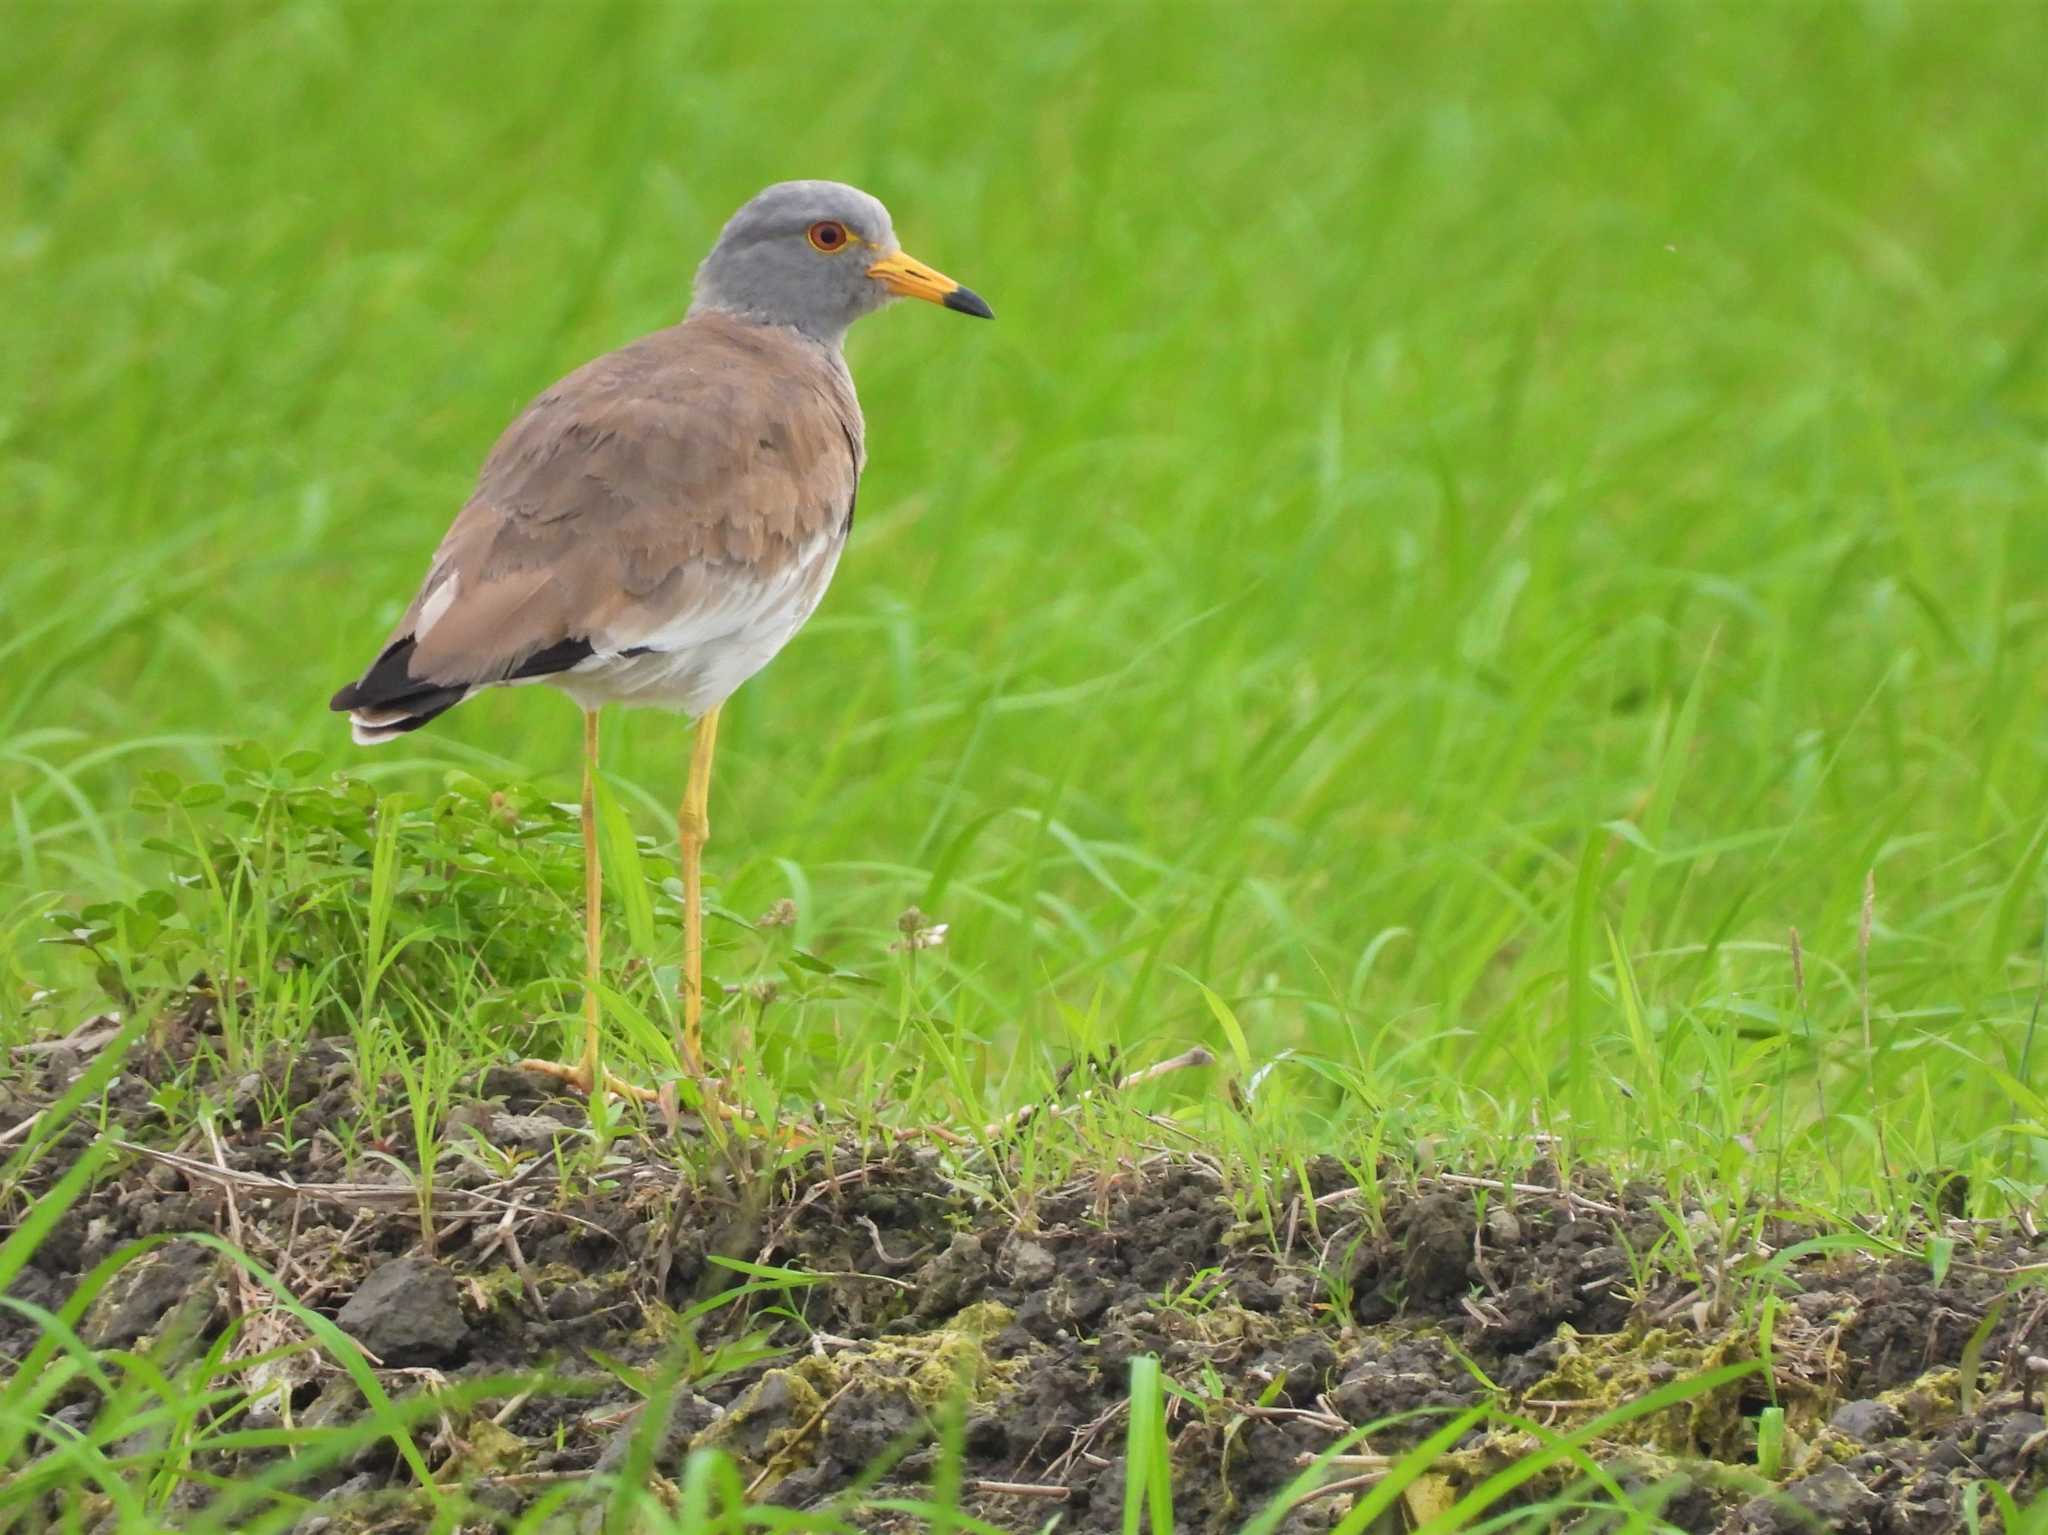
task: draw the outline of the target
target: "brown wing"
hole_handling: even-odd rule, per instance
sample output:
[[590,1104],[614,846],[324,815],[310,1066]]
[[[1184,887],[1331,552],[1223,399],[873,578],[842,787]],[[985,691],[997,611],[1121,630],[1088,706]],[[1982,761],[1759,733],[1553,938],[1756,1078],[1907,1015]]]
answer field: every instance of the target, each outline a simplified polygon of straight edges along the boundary
[[484,463],[477,486],[435,553],[426,581],[370,670],[331,702],[355,715],[358,736],[376,739],[417,727],[479,686],[563,670],[595,654],[622,652],[717,605],[733,583],[771,579],[849,522],[861,464],[862,425],[849,378],[839,357],[787,331],[703,314],[588,364],[536,399],[502,436]]

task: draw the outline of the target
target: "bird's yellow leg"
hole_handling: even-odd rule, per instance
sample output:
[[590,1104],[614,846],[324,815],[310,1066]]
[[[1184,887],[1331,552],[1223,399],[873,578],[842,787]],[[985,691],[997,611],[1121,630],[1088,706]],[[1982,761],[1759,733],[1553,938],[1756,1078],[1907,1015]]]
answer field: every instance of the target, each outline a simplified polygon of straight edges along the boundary
[[585,943],[584,1042],[581,1058],[575,1066],[531,1059],[520,1062],[523,1068],[552,1076],[587,1094],[594,1093],[600,1080],[610,1092],[647,1101],[655,1094],[599,1071],[602,945],[601,913],[602,865],[597,834],[595,786],[599,757],[599,716],[595,709],[585,712],[581,823],[585,862]]
[[585,712],[584,757],[580,814],[585,863],[585,896],[584,931],[586,950],[584,1007],[585,1036],[582,1057],[576,1072],[586,1091],[595,1080],[599,1062],[601,1000],[599,991],[602,963],[601,905],[603,884],[602,861],[597,833],[595,788],[599,757],[599,712],[594,708]]
[[702,994],[702,904],[701,855],[710,835],[708,808],[711,772],[720,710],[714,706],[697,723],[684,799],[679,808],[677,822],[684,891],[684,959],[682,1056],[685,1067],[694,1078],[703,1079],[701,1040]]

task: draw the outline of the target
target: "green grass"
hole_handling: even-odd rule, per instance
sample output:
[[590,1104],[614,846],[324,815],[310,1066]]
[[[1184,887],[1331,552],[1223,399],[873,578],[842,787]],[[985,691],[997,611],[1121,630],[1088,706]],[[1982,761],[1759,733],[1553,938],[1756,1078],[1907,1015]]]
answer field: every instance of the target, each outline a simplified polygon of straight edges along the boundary
[[[8,294],[0,468],[15,551],[1,576],[0,847],[10,1032],[72,1022],[81,972],[40,945],[42,913],[157,881],[129,794],[152,767],[207,779],[245,738],[391,790],[434,791],[449,770],[569,797],[577,747],[570,705],[533,692],[493,694],[395,748],[354,750],[323,703],[383,635],[494,434],[526,398],[580,360],[672,319],[717,222],[763,181],[839,175],[884,194],[910,247],[991,295],[995,326],[897,310],[854,337],[873,458],[854,546],[819,618],[731,707],[714,802],[714,898],[742,917],[795,895],[800,944],[854,968],[879,964],[908,904],[950,924],[946,948],[922,959],[972,1091],[1014,1100],[1081,1043],[1158,1053],[1219,1034],[1197,981],[1226,1000],[1283,1118],[1385,1116],[1387,1136],[1523,1136],[1535,1119],[1590,1155],[1734,1175],[1784,1135],[1811,1172],[1822,1079],[1833,1195],[1868,1191],[1884,1163],[2038,1181],[2028,1032],[2041,972],[2048,383],[2048,195],[2026,174],[2048,17],[2034,7],[1620,7],[1046,8],[935,13],[304,5],[14,10],[0,200]],[[793,1098],[844,1098],[867,1040],[914,1051],[893,1003],[855,996],[761,1020]],[[668,717],[611,720],[609,786],[643,832],[666,827],[687,738]],[[1877,882],[1865,1031],[1857,931],[1867,871]],[[1806,950],[1803,1012],[1786,946],[1796,926]]]
[[[1963,1173],[1975,1214],[2033,1197],[2048,1174],[2041,996],[2048,804],[2048,191],[2035,173],[2048,9],[1988,4],[799,8],[300,4],[11,7],[0,63],[0,507],[0,1042],[68,1030],[114,994],[147,1010],[194,971],[240,976],[229,1049],[347,1032],[363,1064],[366,1117],[429,1113],[459,1071],[561,1041],[576,1011],[575,713],[539,690],[489,694],[393,748],[355,750],[324,700],[370,656],[501,425],[560,373],[679,314],[693,265],[730,209],[773,178],[838,176],[884,197],[909,248],[990,298],[993,326],[905,305],[852,339],[872,451],[854,542],[820,615],[728,708],[713,802],[713,1048],[741,1059],[762,1112],[972,1127],[1029,1103],[1077,1055],[1142,1064],[1206,1043],[1237,1090],[1184,1075],[1146,1090],[1241,1166],[1335,1151],[1358,1164],[1520,1164],[1538,1145],[1726,1196],[1899,1216],[1929,1181]],[[688,744],[676,720],[608,718],[610,1049],[627,1072],[669,1072],[677,923],[667,832]],[[942,948],[901,952],[900,913],[948,924]],[[92,949],[50,944],[52,913],[99,932]],[[748,925],[791,897],[793,929]]]

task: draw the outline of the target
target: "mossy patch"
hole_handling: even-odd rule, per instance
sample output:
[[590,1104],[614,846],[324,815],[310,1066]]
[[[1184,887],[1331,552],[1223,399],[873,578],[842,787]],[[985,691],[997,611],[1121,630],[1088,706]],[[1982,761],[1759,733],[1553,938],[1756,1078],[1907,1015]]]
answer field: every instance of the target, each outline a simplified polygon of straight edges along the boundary
[[1878,1394],[1877,1400],[1897,1409],[1911,1428],[1923,1430],[1952,1418],[1960,1411],[1962,1378],[1960,1368],[1953,1366],[1941,1366],[1929,1370],[1906,1385]]
[[489,1415],[477,1414],[463,1429],[461,1446],[440,1479],[444,1481],[461,1481],[477,1477],[513,1474],[523,1470],[529,1457],[531,1447],[499,1425]]
[[994,1360],[988,1345],[1013,1320],[1009,1308],[989,1300],[966,1307],[932,1331],[804,1359],[766,1373],[711,1425],[693,1438],[692,1449],[717,1448],[741,1463],[749,1478],[786,1475],[805,1466],[835,1401],[857,1384],[865,1393],[901,1396],[921,1412],[929,1412],[958,1393],[971,1405],[982,1405],[1017,1375],[1017,1362]]
[[[1575,1421],[1612,1412],[1673,1381],[1756,1359],[1753,1338],[1733,1331],[1706,1337],[1657,1326],[1608,1334],[1582,1334],[1567,1325],[1557,1330],[1559,1356],[1552,1370],[1523,1394],[1530,1410],[1568,1413]],[[1752,1383],[1739,1379],[1677,1405],[1629,1419],[1606,1436],[1609,1441],[1674,1455],[1741,1461],[1754,1453],[1754,1424],[1744,1411],[1744,1396]]]

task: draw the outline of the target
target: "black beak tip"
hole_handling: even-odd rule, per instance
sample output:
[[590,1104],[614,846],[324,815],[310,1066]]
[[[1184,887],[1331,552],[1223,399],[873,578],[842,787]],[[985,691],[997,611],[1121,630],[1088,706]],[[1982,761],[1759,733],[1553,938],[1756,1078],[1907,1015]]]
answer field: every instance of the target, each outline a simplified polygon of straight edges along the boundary
[[994,319],[994,314],[989,305],[971,289],[959,287],[944,295],[943,304],[948,309],[984,319]]

